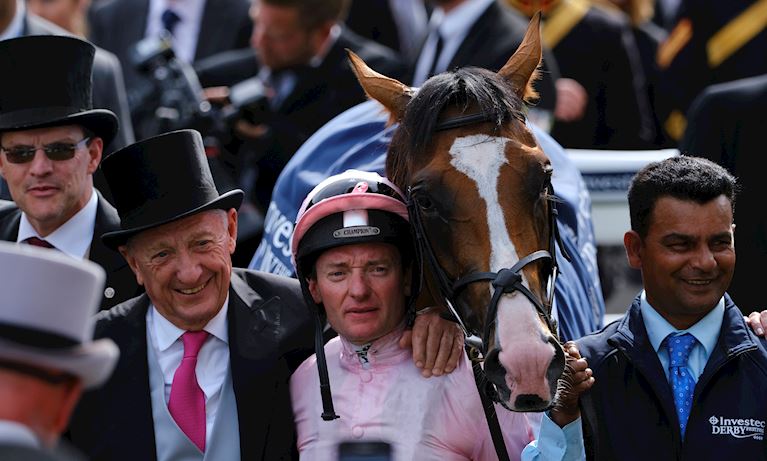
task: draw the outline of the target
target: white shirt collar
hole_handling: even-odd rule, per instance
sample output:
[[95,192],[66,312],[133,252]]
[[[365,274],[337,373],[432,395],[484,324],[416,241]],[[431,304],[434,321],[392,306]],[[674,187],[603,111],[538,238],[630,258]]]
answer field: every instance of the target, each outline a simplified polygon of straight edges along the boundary
[[[67,221],[43,239],[59,250],[75,258],[82,259],[86,258],[93,239],[98,205],[97,193],[92,190],[91,195],[86,205]],[[17,242],[21,242],[31,237],[42,238],[32,226],[25,213],[22,212]]]
[[163,27],[161,18],[164,11],[170,9],[178,15],[180,19],[174,30],[173,37],[173,48],[177,57],[185,62],[190,63],[194,62],[205,4],[205,0],[150,0],[145,37],[159,37]]
[[438,25],[440,34],[445,41],[451,41],[455,38],[459,38],[459,43],[463,41],[470,29],[479,18],[495,0],[468,0],[463,3],[446,14],[441,8],[436,8],[431,18],[430,25]]
[[[179,328],[172,323],[157,311],[156,307],[152,304],[150,310],[150,320],[152,324],[158,350],[162,352],[166,350],[178,340],[186,331]],[[228,308],[229,297],[228,295],[222,307],[216,315],[206,325],[203,329],[211,335],[228,344],[227,314]]]
[[310,66],[316,68],[322,64],[328,53],[338,39],[341,33],[341,27],[337,24],[332,27],[328,36],[325,42],[320,50],[317,55],[316,55],[310,59],[309,64]]
[[0,32],[0,41],[8,39],[20,37],[22,35],[24,24],[24,20],[26,12],[25,2],[22,0],[16,0],[16,13],[12,20],[6,29]]
[[673,326],[654,309],[647,301],[644,290],[641,294],[641,300],[640,309],[645,325],[649,340],[655,351],[658,352],[662,345],[663,341],[669,334],[677,332],[681,334],[686,333],[691,333],[704,348],[706,352],[706,356],[710,356],[717,342],[724,316],[724,298],[721,298],[716,306],[705,316],[691,327],[685,330],[679,330]]
[[33,448],[42,448],[42,445],[40,441],[33,431],[28,427],[18,422],[6,420],[0,420],[0,445],[9,444]]

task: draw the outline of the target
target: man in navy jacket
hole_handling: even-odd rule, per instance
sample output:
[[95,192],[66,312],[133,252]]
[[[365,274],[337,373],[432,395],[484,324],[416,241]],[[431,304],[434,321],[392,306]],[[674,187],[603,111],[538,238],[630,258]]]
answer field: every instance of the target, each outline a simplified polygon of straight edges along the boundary
[[[593,371],[595,385],[580,398],[587,458],[599,460],[643,460],[656,458],[669,459],[767,459],[764,437],[767,403],[764,391],[767,380],[767,343],[751,332],[739,310],[725,292],[731,280],[735,263],[733,223],[735,180],[725,169],[705,159],[689,157],[674,157],[649,165],[636,174],[629,191],[631,229],[623,237],[630,266],[641,270],[644,289],[636,298],[624,318],[605,327],[602,331],[580,339],[577,344]],[[686,343],[688,347],[679,351],[674,344]]]

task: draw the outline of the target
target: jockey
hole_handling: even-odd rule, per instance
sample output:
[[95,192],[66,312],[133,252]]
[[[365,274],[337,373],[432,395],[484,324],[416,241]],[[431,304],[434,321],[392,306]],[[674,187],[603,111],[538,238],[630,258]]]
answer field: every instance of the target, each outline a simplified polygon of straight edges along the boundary
[[[322,181],[309,193],[299,211],[292,239],[293,262],[307,302],[314,310],[320,326],[326,320],[339,335],[322,347],[320,328],[317,354],[306,360],[291,377],[290,387],[298,437],[298,449],[303,460],[336,460],[339,441],[388,441],[393,449],[393,459],[496,459],[496,451],[488,425],[483,424],[484,412],[468,357],[463,353],[456,370],[446,375],[425,379],[413,362],[410,349],[398,346],[411,312],[409,298],[415,291],[412,261],[415,254],[411,242],[408,215],[403,194],[393,183],[376,173],[350,170]],[[577,400],[566,400],[541,419],[539,414],[515,413],[496,406],[497,419],[509,459],[582,459],[583,444]],[[592,381],[584,360],[573,357],[573,372],[566,377],[577,394],[590,387]],[[332,390],[328,391],[328,376],[333,380]],[[534,441],[540,430],[541,445]]]

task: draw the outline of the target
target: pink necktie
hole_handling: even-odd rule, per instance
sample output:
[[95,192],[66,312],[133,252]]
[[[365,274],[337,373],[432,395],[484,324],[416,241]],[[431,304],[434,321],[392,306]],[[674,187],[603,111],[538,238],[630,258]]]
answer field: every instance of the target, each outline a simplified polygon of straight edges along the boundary
[[188,331],[182,335],[184,350],[184,356],[174,375],[171,390],[168,406],[170,413],[180,428],[201,451],[205,452],[206,427],[205,396],[197,381],[195,370],[199,351],[208,336],[206,331]]

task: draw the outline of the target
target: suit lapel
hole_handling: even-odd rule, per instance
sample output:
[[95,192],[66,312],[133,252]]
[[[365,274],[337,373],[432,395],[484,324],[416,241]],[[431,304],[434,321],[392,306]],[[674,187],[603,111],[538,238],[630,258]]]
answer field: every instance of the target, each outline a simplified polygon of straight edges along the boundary
[[[270,318],[262,308],[276,299],[265,300],[233,272],[231,281],[228,316],[230,358],[233,387],[237,405],[242,459],[262,459],[268,440],[271,417],[276,404],[274,394],[280,383],[276,382],[277,376],[272,370],[275,366],[278,319]],[[279,310],[270,309],[270,312],[277,312],[279,318]]]
[[15,242],[17,238],[20,224],[21,212],[18,208],[16,208],[1,219],[0,220],[0,240],[5,241],[10,241]]
[[[110,381],[110,391],[104,404],[110,408],[109,413],[120,420],[119,428],[130,428],[130,437],[123,433],[109,435],[115,439],[108,443],[115,443],[119,447],[124,444],[122,453],[131,453],[135,459],[150,460],[156,459],[155,437],[150,395],[147,350],[146,312],[149,306],[149,297],[145,294],[140,297],[130,301],[126,308],[130,309],[122,321],[114,323],[109,336],[118,344],[121,352],[120,361]],[[121,453],[117,448],[115,454]]]
[[119,253],[108,248],[103,244],[100,238],[102,234],[120,229],[120,220],[116,210],[109,205],[100,193],[96,191],[98,195],[98,205],[93,237],[89,251],[89,259],[100,264],[105,270],[109,274],[127,266],[127,263]]

